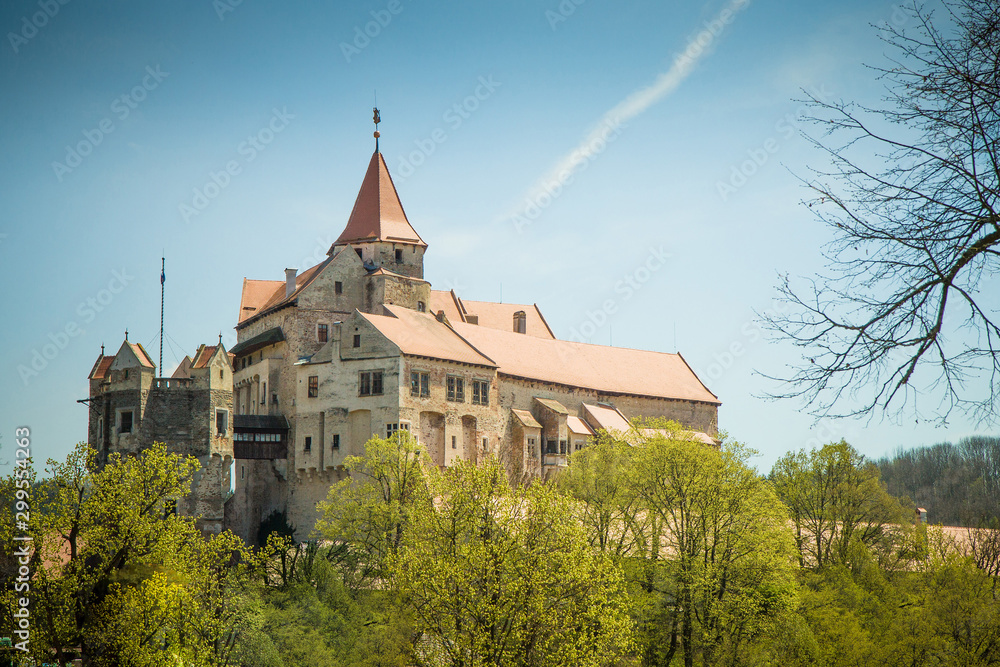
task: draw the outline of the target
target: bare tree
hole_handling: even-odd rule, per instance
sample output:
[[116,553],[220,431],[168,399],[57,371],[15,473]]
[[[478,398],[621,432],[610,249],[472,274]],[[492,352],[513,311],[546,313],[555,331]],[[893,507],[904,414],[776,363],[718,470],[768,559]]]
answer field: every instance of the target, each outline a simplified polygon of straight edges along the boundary
[[[1000,168],[1000,0],[944,0],[940,17],[916,3],[907,8],[909,27],[881,26],[880,37],[894,50],[887,66],[872,68],[887,85],[883,108],[811,99],[814,120],[824,131],[809,140],[828,157],[830,165],[802,179],[814,195],[806,202],[835,235],[824,251],[828,270],[801,285],[784,278],[778,290],[791,305],[783,314],[761,317],[774,334],[802,348],[802,359],[782,377],[767,376],[785,383],[771,396],[803,398],[815,415],[848,416],[886,414],[897,418],[907,414],[944,423],[955,409],[985,423],[995,419],[1000,395],[1000,335],[996,278],[1000,264],[1000,218],[997,213]],[[917,404],[916,397],[926,392],[935,398],[931,405]]]

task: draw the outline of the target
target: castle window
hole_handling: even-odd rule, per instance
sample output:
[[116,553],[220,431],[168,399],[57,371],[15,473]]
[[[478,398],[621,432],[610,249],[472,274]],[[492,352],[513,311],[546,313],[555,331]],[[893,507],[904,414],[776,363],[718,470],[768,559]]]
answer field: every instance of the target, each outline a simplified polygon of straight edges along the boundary
[[429,395],[429,374],[425,372],[415,372],[411,372],[411,396],[428,397]]
[[260,394],[261,398],[260,404],[265,406],[266,402],[267,393],[266,382],[263,382],[261,386],[261,390]]
[[333,434],[332,439],[332,450],[338,451],[340,447],[340,434]]
[[220,379],[223,379],[224,377],[224,370],[222,369],[219,370],[219,375]]
[[241,361],[241,369],[245,369],[247,364],[247,357],[243,357]]
[[361,337],[358,333],[353,336],[353,347],[356,348],[360,348],[361,341]]
[[226,435],[228,430],[228,410],[220,409],[216,409],[216,436],[222,437]]
[[560,449],[559,453],[562,454],[566,454],[567,452],[567,441],[565,440],[560,440]]
[[550,438],[547,442],[546,451],[547,454],[557,454],[557,445],[556,440]]
[[464,378],[457,376],[453,376],[449,375],[446,382],[447,386],[447,401],[464,402]]
[[277,407],[279,402],[278,398],[278,394],[276,393],[272,393],[272,405]]
[[403,253],[402,249],[396,249],[395,252],[395,259],[396,263],[402,263],[403,261]]
[[241,465],[241,480],[244,479],[245,475],[245,466],[243,465]]
[[306,436],[304,440],[304,450],[305,452],[309,452],[311,451],[312,439],[310,436]]
[[457,449],[457,437],[453,435],[451,438],[451,448],[453,449]]
[[482,447],[485,452],[488,448],[488,438],[484,437],[483,439],[482,437]]
[[359,373],[359,396],[381,395],[383,392],[383,371],[364,371]]
[[317,326],[317,341],[323,343],[328,342],[328,324],[324,323],[319,323]]
[[133,412],[130,408],[129,410],[123,410],[119,411],[119,415],[118,422],[119,424],[118,433],[133,433]]
[[363,259],[362,250],[361,248],[356,248],[355,251],[356,252],[359,259]]
[[399,427],[399,423],[386,423],[386,437],[390,438],[398,431]]
[[536,458],[537,454],[536,453],[535,445],[536,443],[535,438],[527,438],[528,454],[530,458]]
[[340,281],[335,281],[334,287],[335,289],[335,294],[337,295],[341,295],[343,291],[343,283]]
[[313,398],[318,396],[318,376],[308,376],[308,397]]
[[124,379],[128,379],[129,375],[129,369],[125,369],[124,372]]
[[417,308],[418,312],[426,312],[426,306],[424,302],[422,301],[418,301],[417,304]]
[[472,403],[480,405],[489,405],[489,389],[490,383],[488,380],[484,381],[480,380],[472,380]]

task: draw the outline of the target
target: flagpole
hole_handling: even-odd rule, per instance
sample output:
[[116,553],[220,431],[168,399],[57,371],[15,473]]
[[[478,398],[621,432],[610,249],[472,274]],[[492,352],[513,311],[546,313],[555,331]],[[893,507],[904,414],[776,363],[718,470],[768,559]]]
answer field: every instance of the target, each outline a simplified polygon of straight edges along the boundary
[[161,315],[160,338],[159,369],[160,377],[164,377],[163,372],[163,339],[164,317],[164,294],[165,272],[165,257],[161,257]]

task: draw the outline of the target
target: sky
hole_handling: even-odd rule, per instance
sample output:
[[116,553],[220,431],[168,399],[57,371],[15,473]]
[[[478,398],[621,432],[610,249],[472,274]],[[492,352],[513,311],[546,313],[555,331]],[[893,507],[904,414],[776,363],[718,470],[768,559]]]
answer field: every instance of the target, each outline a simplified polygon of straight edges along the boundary
[[424,274],[436,289],[454,289],[462,298],[538,304],[557,337],[681,354],[720,400],[719,427],[760,452],[754,463],[764,472],[785,452],[845,438],[868,457],[990,431],[957,415],[944,427],[916,420],[815,420],[800,402],[760,398],[777,387],[759,373],[779,373],[798,353],[764,335],[754,313],[785,307],[775,300],[779,273],[806,277],[820,269],[828,232],[799,201],[807,196],[796,176],[823,158],[800,136],[803,90],[824,98],[877,102],[884,90],[865,64],[884,64],[886,49],[872,25],[907,26],[897,5],[879,0],[841,2],[528,0],[457,3],[386,0],[347,3],[251,0],[85,3],[78,0],[6,0],[0,10],[0,280],[7,285],[0,341],[0,459],[10,460],[15,427],[30,427],[34,459],[61,458],[86,435],[88,374],[102,347],[116,351],[125,335],[159,357],[160,257],[166,256],[164,369],[168,373],[201,343],[234,345],[242,278],[282,280],[286,266],[303,270],[318,262],[345,225],[373,149],[372,106],[381,109],[380,145],[411,223],[428,244]]

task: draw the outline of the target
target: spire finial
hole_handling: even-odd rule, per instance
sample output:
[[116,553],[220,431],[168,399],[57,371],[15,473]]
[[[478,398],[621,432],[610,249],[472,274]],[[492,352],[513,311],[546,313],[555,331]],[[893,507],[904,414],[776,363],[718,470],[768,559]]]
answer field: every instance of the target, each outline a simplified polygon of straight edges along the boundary
[[218,344],[221,345],[222,343],[222,335],[221,330],[218,336]]
[[105,354],[105,346],[102,342],[101,351],[101,355],[104,356]]
[[125,334],[125,340],[127,343],[128,339],[128,331],[126,327]]
[[373,121],[376,127],[375,131],[373,135],[376,140],[376,152],[379,152],[379,141],[380,133],[378,130],[378,124],[381,122],[379,109],[377,107],[373,107]]

